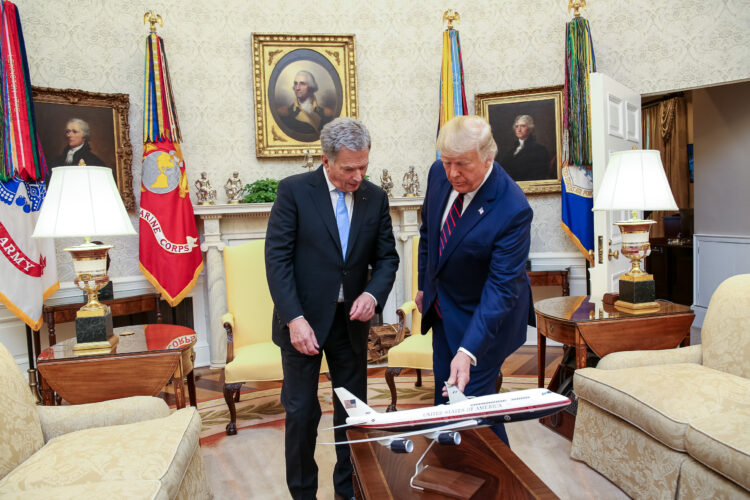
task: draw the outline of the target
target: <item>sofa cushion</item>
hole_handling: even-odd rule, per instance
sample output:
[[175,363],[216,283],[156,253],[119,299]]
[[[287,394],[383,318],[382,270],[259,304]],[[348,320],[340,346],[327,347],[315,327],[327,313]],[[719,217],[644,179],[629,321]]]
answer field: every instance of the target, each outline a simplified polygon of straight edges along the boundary
[[603,370],[592,368],[576,370],[574,378],[574,390],[578,396],[634,425],[672,449],[686,451],[686,436],[689,422],[737,409],[750,409],[750,380],[694,364],[681,364],[649,366],[614,370]]
[[687,434],[687,451],[695,459],[711,469],[721,474],[750,491],[750,410],[744,409],[727,412],[697,420],[691,422]]
[[732,276],[722,282],[712,295],[701,330],[701,335],[703,351],[703,364],[708,367],[750,379],[750,320],[750,274]]
[[7,475],[0,483],[0,496],[44,488],[86,485],[103,481],[158,481],[167,498],[175,498],[192,457],[198,446],[201,424],[200,416],[195,408],[187,407],[166,417],[130,424],[87,429],[62,435],[51,440],[44,447]]
[[44,440],[40,422],[29,386],[18,367],[14,359],[4,346],[0,343],[0,480],[43,446]]
[[3,492],[2,499],[7,500],[78,500],[84,498],[108,498],[122,500],[165,500],[169,498],[158,480],[145,480],[141,481],[104,481],[97,483],[88,483],[84,485],[62,486],[51,486],[30,490],[17,491],[10,493]]

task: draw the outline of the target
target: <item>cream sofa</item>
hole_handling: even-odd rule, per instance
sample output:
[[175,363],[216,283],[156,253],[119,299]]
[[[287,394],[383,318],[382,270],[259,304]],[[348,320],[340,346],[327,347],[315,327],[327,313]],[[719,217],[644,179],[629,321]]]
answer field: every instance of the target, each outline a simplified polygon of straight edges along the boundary
[[661,351],[638,351],[614,353],[602,358],[597,367],[577,370],[574,377],[574,390],[579,399],[571,457],[583,461],[605,476],[632,497],[654,499],[733,498],[750,498],[750,275],[739,275],[728,279],[719,286],[712,297],[702,329],[702,345]]
[[73,406],[43,407],[35,404],[28,385],[9,352],[0,343],[0,498],[37,499],[122,498],[145,499],[199,499],[210,498],[199,446],[201,420],[196,410],[190,407],[172,413],[164,401],[153,397],[133,397],[99,403]]

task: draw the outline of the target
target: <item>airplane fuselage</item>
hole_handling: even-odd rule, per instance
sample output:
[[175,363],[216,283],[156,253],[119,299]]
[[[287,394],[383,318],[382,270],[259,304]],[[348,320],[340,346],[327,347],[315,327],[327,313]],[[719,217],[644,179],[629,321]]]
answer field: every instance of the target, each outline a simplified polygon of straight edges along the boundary
[[399,432],[426,429],[466,420],[477,420],[480,426],[539,418],[556,412],[570,404],[570,400],[566,397],[542,388],[469,398],[457,403],[386,413],[373,413],[346,418],[346,424],[358,427]]

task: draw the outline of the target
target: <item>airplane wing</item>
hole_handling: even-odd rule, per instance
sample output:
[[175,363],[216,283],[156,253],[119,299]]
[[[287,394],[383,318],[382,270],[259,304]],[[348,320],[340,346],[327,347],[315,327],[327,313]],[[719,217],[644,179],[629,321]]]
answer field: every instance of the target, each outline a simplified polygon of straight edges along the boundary
[[367,442],[380,441],[389,441],[410,436],[428,434],[437,432],[462,429],[476,427],[480,425],[477,420],[471,419],[473,420],[465,420],[449,424],[443,426],[424,429],[404,433],[387,435],[378,437],[355,440],[337,442],[333,443],[320,443],[318,444],[332,445],[336,445]]

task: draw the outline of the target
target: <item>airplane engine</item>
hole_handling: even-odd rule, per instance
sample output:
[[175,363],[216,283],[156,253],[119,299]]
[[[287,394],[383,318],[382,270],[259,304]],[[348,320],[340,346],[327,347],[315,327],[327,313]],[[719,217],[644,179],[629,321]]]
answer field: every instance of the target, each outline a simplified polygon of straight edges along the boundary
[[406,439],[397,439],[389,442],[385,445],[392,451],[398,453],[411,453],[413,450],[413,441]]
[[439,444],[444,445],[459,445],[461,442],[461,436],[459,432],[451,431],[453,432],[445,432],[441,433],[437,436],[437,440]]

